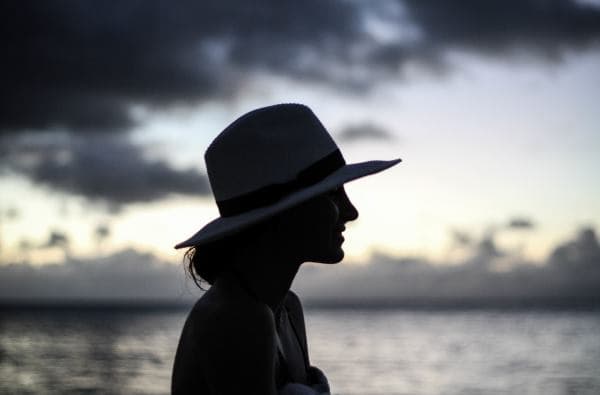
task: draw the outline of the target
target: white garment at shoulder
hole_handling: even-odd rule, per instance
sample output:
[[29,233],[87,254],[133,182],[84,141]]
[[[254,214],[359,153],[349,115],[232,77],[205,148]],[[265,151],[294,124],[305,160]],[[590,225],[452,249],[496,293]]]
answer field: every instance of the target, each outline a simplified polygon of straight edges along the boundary
[[318,368],[314,366],[310,366],[308,374],[313,384],[310,386],[298,383],[288,383],[280,390],[279,395],[330,395],[330,390],[328,380],[322,371]]

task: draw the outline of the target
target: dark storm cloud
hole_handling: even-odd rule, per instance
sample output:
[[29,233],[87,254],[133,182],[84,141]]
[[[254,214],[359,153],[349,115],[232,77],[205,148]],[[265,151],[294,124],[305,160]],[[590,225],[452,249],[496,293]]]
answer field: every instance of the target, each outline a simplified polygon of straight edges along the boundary
[[145,156],[142,148],[131,143],[125,139],[99,136],[82,138],[55,139],[51,141],[24,139],[13,141],[11,147],[0,148],[3,157],[0,161],[0,165],[18,174],[23,175],[37,183],[58,191],[81,196],[91,201],[104,202],[115,208],[127,203],[156,201],[172,194],[209,195],[209,188],[206,176],[193,169],[184,170],[176,169],[163,161],[150,159]]
[[395,139],[392,133],[382,127],[370,122],[365,122],[356,124],[348,125],[339,132],[338,136],[341,141],[345,141],[352,142],[360,140],[380,140],[385,141]]
[[392,70],[396,70],[406,64],[414,61],[434,72],[446,72],[453,67],[447,56],[451,51],[460,51],[506,61],[514,58],[552,62],[560,62],[566,53],[590,48],[600,42],[600,7],[576,1],[562,0],[511,0],[491,0],[487,1],[471,0],[442,1],[432,0],[405,0],[398,2],[404,11],[402,20],[416,28],[418,39],[414,42],[391,42],[373,49],[372,56],[376,65],[385,66]]
[[[31,2],[5,1],[0,4],[3,91],[0,107],[0,133],[13,133],[21,130],[61,128],[77,132],[126,130],[136,122],[131,114],[132,106],[164,109],[181,104],[234,97],[255,72],[264,72],[295,79],[309,80],[347,87],[368,87],[381,80],[400,76],[406,63],[416,62],[433,71],[445,71],[447,51],[460,50],[504,59],[514,54],[555,61],[566,51],[583,49],[596,42],[600,32],[600,9],[574,1],[504,0],[465,0],[451,1],[415,0],[371,2],[349,1],[190,1],[54,1]],[[404,30],[415,31],[414,35],[403,35]]]
[[80,132],[90,131],[116,131],[130,127],[133,122],[130,111],[133,104],[162,107],[227,96],[236,86],[237,75],[255,68],[264,68],[294,74],[313,74],[297,62],[300,53],[312,53],[329,48],[334,52],[354,35],[357,15],[354,7],[345,2],[323,2],[315,0],[304,2],[257,1],[109,1],[57,1],[43,2],[4,1],[0,7],[2,17],[3,87],[0,130],[6,132],[27,129],[65,128]]
[[529,55],[553,59],[559,58],[564,50],[579,49],[598,41],[600,34],[600,8],[578,2],[565,0],[489,0],[485,1],[471,0],[458,0],[450,2],[443,2],[432,0],[405,0],[409,16],[412,22],[421,28],[426,44],[422,49],[432,51],[451,49],[462,49],[495,56],[505,56],[514,51],[527,51]]

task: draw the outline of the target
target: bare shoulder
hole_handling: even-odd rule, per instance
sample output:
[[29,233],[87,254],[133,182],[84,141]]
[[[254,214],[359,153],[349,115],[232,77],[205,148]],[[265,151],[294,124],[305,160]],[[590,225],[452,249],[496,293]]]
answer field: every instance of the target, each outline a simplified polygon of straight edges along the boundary
[[274,374],[276,349],[275,324],[273,315],[269,307],[253,300],[212,298],[210,296],[194,305],[186,324],[190,330],[188,338],[193,342],[198,353],[198,362],[206,381],[213,392],[223,394],[255,393],[266,394],[275,394]]
[[198,301],[190,313],[188,320],[194,333],[194,337],[204,345],[208,350],[216,343],[220,343],[219,349],[226,349],[238,343],[247,343],[246,340],[252,339],[254,344],[258,337],[267,339],[274,338],[275,330],[274,318],[271,310],[266,305],[249,299],[245,300],[222,300],[216,301],[206,298],[207,299]]

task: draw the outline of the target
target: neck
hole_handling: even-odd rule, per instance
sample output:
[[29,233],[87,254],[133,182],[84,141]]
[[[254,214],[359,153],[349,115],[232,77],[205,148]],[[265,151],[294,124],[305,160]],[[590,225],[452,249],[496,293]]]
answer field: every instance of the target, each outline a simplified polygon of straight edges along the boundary
[[234,266],[234,274],[245,290],[251,296],[266,304],[275,312],[281,305],[294,280],[300,265],[287,262],[275,261],[268,262],[262,261],[254,261],[255,258],[248,258],[247,261]]
[[236,245],[232,252],[230,269],[226,276],[230,283],[238,283],[248,296],[268,305],[274,313],[278,310],[291,286],[300,266],[304,262],[298,253],[298,247],[289,244],[290,237],[281,237],[281,232],[274,222],[268,222],[252,232],[246,232]]

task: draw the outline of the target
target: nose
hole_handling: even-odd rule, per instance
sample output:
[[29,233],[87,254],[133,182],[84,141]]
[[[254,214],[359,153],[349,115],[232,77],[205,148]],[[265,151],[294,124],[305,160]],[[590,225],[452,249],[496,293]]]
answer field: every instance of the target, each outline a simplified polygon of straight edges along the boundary
[[352,221],[357,219],[359,214],[357,210],[350,200],[346,193],[342,187],[341,193],[342,192],[339,204],[340,219],[344,222]]

